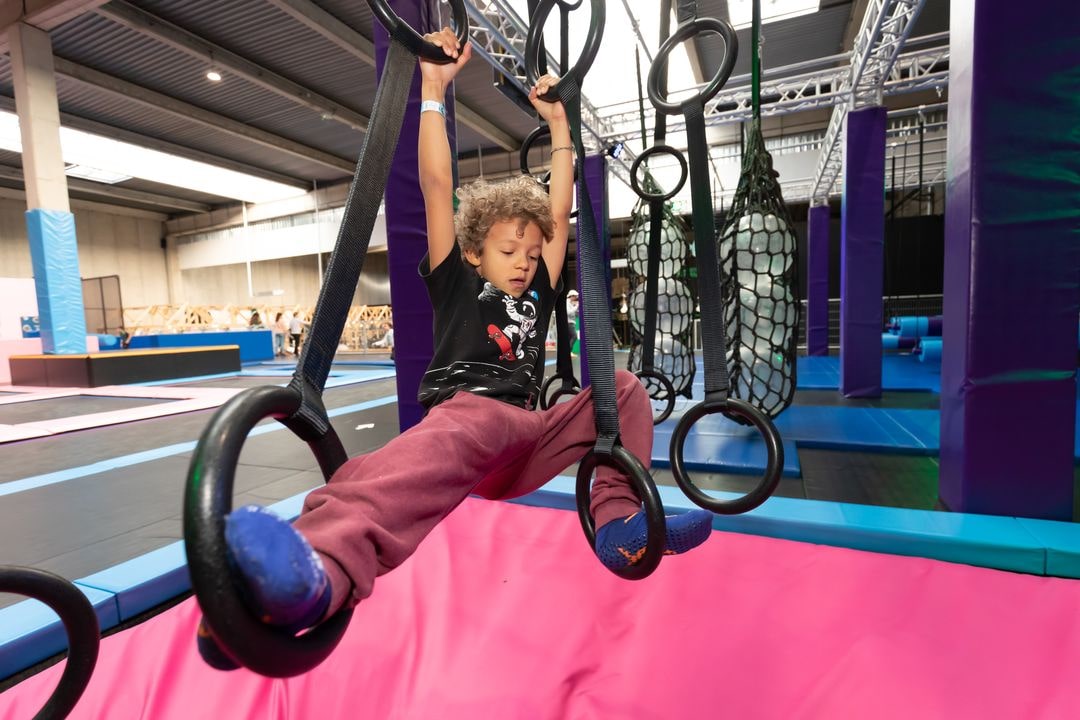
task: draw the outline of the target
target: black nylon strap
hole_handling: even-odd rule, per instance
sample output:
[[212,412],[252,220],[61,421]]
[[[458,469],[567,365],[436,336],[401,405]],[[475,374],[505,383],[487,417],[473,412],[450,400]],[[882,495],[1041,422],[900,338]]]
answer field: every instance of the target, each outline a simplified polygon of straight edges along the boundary
[[697,3],[696,0],[678,0],[677,13],[677,20],[680,25],[686,22],[697,19],[698,15]]
[[659,273],[660,269],[661,237],[663,225],[664,200],[650,200],[648,204],[650,219],[646,283],[644,336],[642,340],[642,371],[653,371],[655,356],[655,338],[657,327]]
[[311,425],[324,431],[330,428],[320,399],[344,328],[387,182],[405,112],[417,56],[392,38],[370,116],[371,122],[364,139],[335,245],[326,269],[308,339],[304,344],[298,366],[290,385],[300,393],[303,400],[297,414],[305,417]]
[[703,103],[699,100],[683,106],[688,145],[689,174],[693,206],[692,217],[697,258],[699,300],[701,311],[701,325],[706,406],[712,403],[726,401],[731,387],[726,360],[727,344],[723,313],[721,284],[716,243],[708,162],[708,151]]
[[576,383],[572,361],[572,350],[569,331],[569,319],[566,304],[568,289],[567,285],[568,275],[564,266],[562,277],[562,290],[556,300],[555,312],[556,324],[556,376],[562,379],[566,383],[572,384]]
[[[662,46],[670,35],[671,0],[662,0],[660,10],[659,34],[658,45]],[[666,114],[657,111],[654,120],[653,144],[662,144],[666,141],[667,118]],[[663,97],[667,97],[668,83],[668,72],[666,65],[660,80],[660,91]]]
[[579,180],[577,238],[577,249],[580,260],[580,281],[582,289],[579,313],[583,313],[587,364],[593,396],[595,421],[598,434],[595,452],[608,456],[619,435],[619,424],[615,385],[615,375],[609,295],[600,247],[600,242],[584,172],[585,151],[581,132],[580,87],[572,76],[562,80],[557,86],[557,93],[565,108],[576,154],[576,164]]

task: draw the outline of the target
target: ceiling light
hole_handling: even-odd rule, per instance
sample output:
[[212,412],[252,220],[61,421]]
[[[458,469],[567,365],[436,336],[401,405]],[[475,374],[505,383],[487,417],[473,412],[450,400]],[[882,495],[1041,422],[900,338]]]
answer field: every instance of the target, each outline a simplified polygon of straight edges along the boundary
[[[62,156],[65,163],[93,168],[98,170],[248,202],[260,203],[304,195],[307,190],[231,170],[65,127],[60,127],[60,138]],[[18,117],[14,113],[0,111],[0,149],[22,153],[22,146]]]
[[114,184],[132,179],[131,175],[121,173],[85,165],[68,165],[65,172],[68,176],[85,179],[108,184]]
[[206,74],[207,79],[213,82],[219,82],[222,80],[222,76],[219,71],[213,70],[209,70]]

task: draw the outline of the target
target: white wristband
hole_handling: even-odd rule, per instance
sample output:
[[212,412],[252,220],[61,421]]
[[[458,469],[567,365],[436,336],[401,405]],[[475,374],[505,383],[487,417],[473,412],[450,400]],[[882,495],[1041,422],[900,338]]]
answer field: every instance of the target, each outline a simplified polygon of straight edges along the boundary
[[420,112],[422,113],[430,111],[433,112],[437,112],[445,118],[446,112],[445,105],[441,102],[430,100],[423,100],[420,105]]

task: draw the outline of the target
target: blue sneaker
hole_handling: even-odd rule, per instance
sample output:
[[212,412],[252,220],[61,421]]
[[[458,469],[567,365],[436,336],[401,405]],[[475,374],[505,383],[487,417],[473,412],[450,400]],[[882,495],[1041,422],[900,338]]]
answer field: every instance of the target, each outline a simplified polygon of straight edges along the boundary
[[[645,556],[647,542],[647,519],[644,512],[640,511],[625,518],[607,522],[596,534],[596,552],[602,563],[611,570],[618,570],[636,564]],[[682,514],[666,516],[665,556],[683,553],[705,542],[712,530],[712,512],[705,510],[693,510]]]
[[[239,579],[239,589],[246,604],[264,623],[281,627],[293,633],[315,625],[325,614],[332,597],[327,574],[321,560],[302,535],[287,522],[265,508],[249,505],[233,511],[226,519],[225,537],[231,564]],[[198,650],[206,662],[217,669],[233,669],[237,666],[220,650],[205,624],[201,622],[197,637]]]

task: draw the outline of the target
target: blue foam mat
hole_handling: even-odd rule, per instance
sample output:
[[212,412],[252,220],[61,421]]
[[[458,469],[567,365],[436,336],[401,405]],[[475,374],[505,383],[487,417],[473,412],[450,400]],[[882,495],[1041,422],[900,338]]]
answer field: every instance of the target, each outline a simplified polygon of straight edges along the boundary
[[[0,609],[0,680],[65,650],[68,646],[66,633],[56,614],[42,602],[35,600],[26,600]],[[117,604],[114,594],[77,585],[93,606],[102,630],[115,626],[118,622]],[[160,602],[169,598],[161,598]]]
[[[917,357],[909,354],[889,354],[882,357],[882,386],[884,390],[905,391],[926,391],[940,393],[940,363],[928,363],[920,362]],[[799,357],[797,361],[798,387],[804,389],[838,389],[840,382],[839,357],[830,356],[824,357]]]
[[[756,431],[744,436],[728,436],[706,435],[691,432],[687,437],[683,447],[683,459],[685,467],[690,471],[715,472],[752,475],[763,473],[767,462],[767,453],[764,441]],[[663,424],[655,429],[652,466],[662,468],[670,468],[670,444],[674,425]],[[801,468],[795,443],[783,439],[784,456],[783,477],[801,477]]]
[[[757,509],[742,515],[714,516],[713,529],[877,552],[921,557],[1039,575],[1047,574],[1047,547],[1016,518],[879,507],[844,503],[773,497]],[[574,478],[559,476],[537,492],[511,501],[524,504],[575,510]],[[696,507],[676,487],[657,487],[666,512],[683,512]],[[1078,561],[1074,567],[1059,563],[1057,569],[1075,569],[1077,573],[1067,577],[1080,577],[1080,531],[1069,536],[1073,543],[1069,551]],[[1059,531],[1057,552],[1065,552],[1069,546],[1064,536],[1071,524],[1040,520]],[[733,493],[705,490],[708,495],[727,500],[739,497]]]
[[[935,410],[900,410],[835,406],[812,406],[792,405],[773,421],[785,443],[793,443],[801,447],[874,451],[930,455],[937,454],[940,448],[939,427],[939,412]],[[702,438],[695,451],[702,457],[716,455],[711,444],[719,445],[721,438],[752,438],[757,436],[757,430],[739,424],[718,413],[700,418],[690,431],[690,437]],[[673,416],[657,427],[657,435],[672,433],[679,418],[674,412]]]

